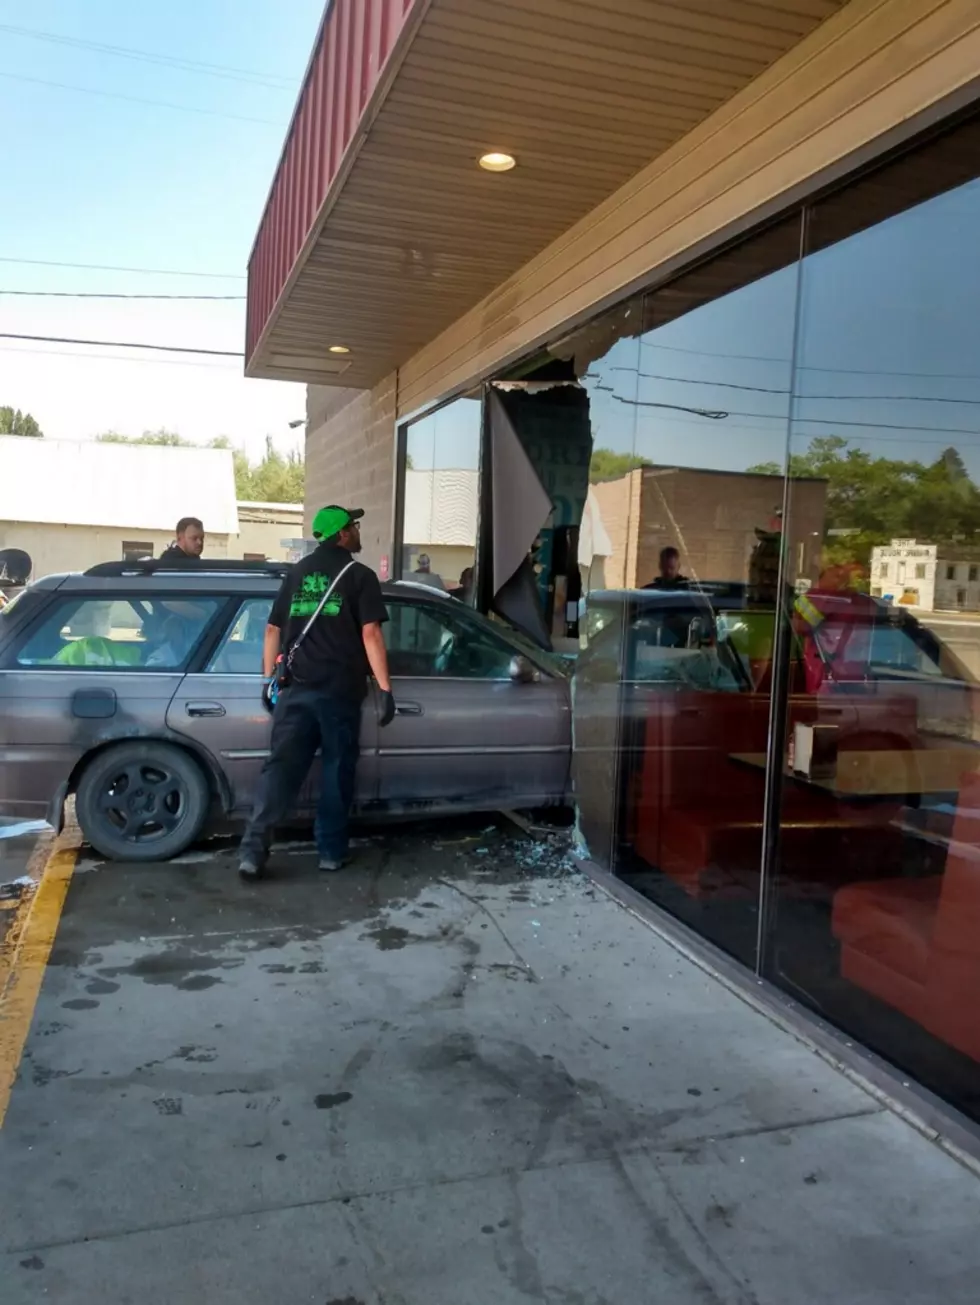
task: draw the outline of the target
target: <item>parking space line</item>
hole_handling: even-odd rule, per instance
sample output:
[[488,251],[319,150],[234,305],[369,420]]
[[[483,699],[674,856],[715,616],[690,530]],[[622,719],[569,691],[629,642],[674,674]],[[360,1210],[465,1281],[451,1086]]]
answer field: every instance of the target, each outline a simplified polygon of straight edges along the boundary
[[79,852],[79,841],[67,835],[62,838],[45,840],[39,850],[43,859],[39,869],[36,889],[21,902],[0,952],[0,1129],[3,1124],[46,968]]

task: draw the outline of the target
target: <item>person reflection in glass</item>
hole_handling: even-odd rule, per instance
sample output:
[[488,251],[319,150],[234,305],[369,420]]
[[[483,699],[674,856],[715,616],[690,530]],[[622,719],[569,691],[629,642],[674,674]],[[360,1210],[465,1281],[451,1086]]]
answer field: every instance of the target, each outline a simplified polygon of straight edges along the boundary
[[690,581],[680,572],[680,555],[678,549],[673,546],[666,546],[659,553],[659,575],[643,588],[650,589],[670,590],[687,589]]

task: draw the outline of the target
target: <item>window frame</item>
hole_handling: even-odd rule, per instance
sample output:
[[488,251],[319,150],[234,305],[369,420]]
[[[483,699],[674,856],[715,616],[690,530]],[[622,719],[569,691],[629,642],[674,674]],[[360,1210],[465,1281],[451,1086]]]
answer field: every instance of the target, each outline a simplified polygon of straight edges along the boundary
[[153,557],[155,547],[151,541],[123,540],[121,544],[121,550],[122,560],[128,562],[141,560],[147,557]]

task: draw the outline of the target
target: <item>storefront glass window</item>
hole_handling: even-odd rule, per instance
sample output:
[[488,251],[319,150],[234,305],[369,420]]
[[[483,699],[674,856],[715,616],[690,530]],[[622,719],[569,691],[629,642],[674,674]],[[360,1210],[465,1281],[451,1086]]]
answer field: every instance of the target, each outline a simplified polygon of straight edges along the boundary
[[[656,288],[572,329],[489,385],[487,432],[494,610],[518,562],[543,640],[578,634],[572,689],[574,790],[581,838],[591,855],[669,913],[972,1115],[980,1118],[980,602],[980,378],[974,322],[980,289],[980,117],[938,134]],[[477,405],[462,400],[409,430],[404,570],[441,535],[411,476],[459,468],[459,422],[467,426],[473,476],[481,443]],[[524,500],[521,543],[500,567],[501,547],[525,478],[536,490]]]
[[478,514],[482,406],[480,398],[463,397],[410,424],[404,433],[405,448],[400,567],[395,568],[395,578],[410,580],[452,592],[468,602],[472,601]]
[[[801,224],[795,216],[649,295],[645,302],[637,373],[599,365],[598,420],[622,406],[636,410],[636,425],[629,453],[636,465],[625,480],[596,487],[602,505],[627,483],[633,508],[622,578],[631,591],[624,641],[622,815],[616,868],[632,885],[747,964],[755,964],[762,863],[766,741],[768,737],[796,293]],[[815,486],[806,503],[806,531],[822,523],[823,486]],[[802,533],[792,541],[807,568],[814,566],[815,554]]]
[[[975,312],[980,298],[980,180],[980,131],[975,124],[960,128],[816,205],[808,213],[807,255],[803,263],[791,433],[791,532],[819,544],[819,574],[787,557],[794,590],[778,847],[763,971],[800,1000],[975,1117],[980,1108],[980,600],[961,586],[966,566],[980,564],[980,369]],[[823,519],[805,522],[809,484],[827,487]]]

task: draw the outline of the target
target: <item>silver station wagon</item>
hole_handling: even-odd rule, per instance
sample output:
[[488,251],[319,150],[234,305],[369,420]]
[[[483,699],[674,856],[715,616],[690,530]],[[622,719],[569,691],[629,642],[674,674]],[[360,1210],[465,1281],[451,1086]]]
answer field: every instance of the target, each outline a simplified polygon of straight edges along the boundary
[[[78,820],[86,840],[104,857],[134,861],[173,857],[219,822],[244,818],[268,747],[270,721],[260,702],[262,640],[267,618],[285,568],[282,564],[206,563],[192,567],[123,562],[101,564],[85,573],[45,577],[24,590],[0,612],[0,816],[46,819],[60,829],[67,797],[74,793]],[[561,804],[570,785],[571,731],[569,672],[564,662],[527,644],[508,627],[480,616],[454,598],[415,584],[395,583],[384,587],[390,619],[385,629],[398,714],[388,729],[379,730],[373,689],[364,705],[355,812],[363,816],[431,815]],[[299,803],[299,815],[314,813],[317,780],[315,769]]]

